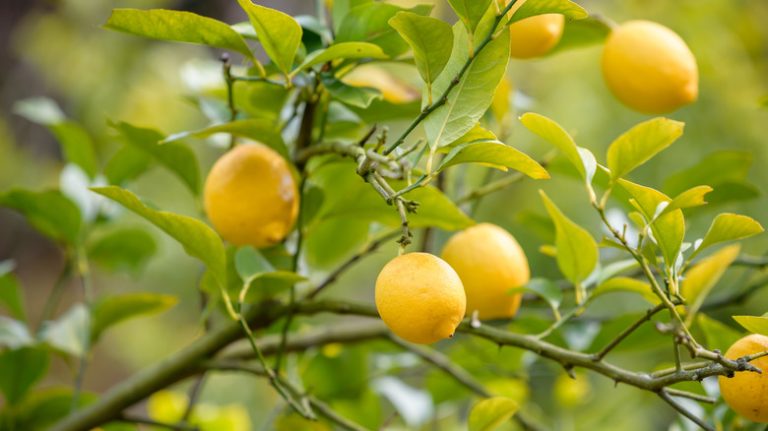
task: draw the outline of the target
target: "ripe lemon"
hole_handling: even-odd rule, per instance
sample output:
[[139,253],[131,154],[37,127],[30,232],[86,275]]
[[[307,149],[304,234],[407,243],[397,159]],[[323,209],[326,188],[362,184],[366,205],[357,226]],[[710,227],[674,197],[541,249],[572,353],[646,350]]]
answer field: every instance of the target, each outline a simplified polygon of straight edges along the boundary
[[454,235],[446,244],[441,257],[454,268],[461,278],[467,297],[467,313],[470,314],[477,310],[481,319],[509,318],[515,315],[520,305],[522,294],[509,295],[509,289],[526,285],[531,277],[527,259],[524,252],[516,240],[505,230],[493,224],[483,223],[476,225]]
[[639,112],[650,114],[668,113],[695,101],[698,96],[698,71],[695,57],[686,44],[676,33],[664,26],[654,22],[638,20],[626,22],[613,30],[605,43],[602,59],[602,70],[607,86],[622,103]]
[[[749,362],[753,365],[762,370],[762,374],[747,371],[735,373],[734,378],[719,376],[719,384],[722,397],[731,408],[740,415],[754,422],[768,423],[768,357],[763,357]],[[744,356],[768,351],[768,337],[756,334],[752,334],[737,341],[727,350],[725,357],[734,360]]]
[[388,262],[378,275],[375,288],[375,303],[380,316],[391,331],[403,339],[416,343],[425,344],[432,343],[451,336],[465,314],[466,298],[460,278],[452,268],[443,260],[431,254],[418,252],[401,255]]
[[555,47],[560,40],[563,33],[565,18],[562,14],[544,14],[525,18],[512,24],[509,26],[511,47],[510,56],[514,58],[525,59],[542,56]]
[[236,245],[251,245],[257,248],[261,248],[273,245],[281,241],[292,229],[298,213],[298,192],[296,183],[287,163],[277,152],[261,144],[249,143],[239,145],[221,157],[214,165],[207,178],[204,189],[204,205],[206,213],[216,229],[224,239]]

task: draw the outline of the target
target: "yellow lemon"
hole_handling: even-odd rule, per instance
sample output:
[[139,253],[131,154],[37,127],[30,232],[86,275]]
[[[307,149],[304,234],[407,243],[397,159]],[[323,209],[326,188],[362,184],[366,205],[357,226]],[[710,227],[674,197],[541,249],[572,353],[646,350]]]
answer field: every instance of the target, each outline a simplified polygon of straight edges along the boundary
[[638,20],[625,23],[614,29],[605,43],[602,58],[602,70],[607,86],[622,103],[639,112],[650,114],[668,113],[695,101],[698,96],[698,71],[695,57],[686,44],[676,33],[666,27],[654,22]]
[[257,248],[261,248],[273,245],[283,240],[293,227],[298,211],[298,192],[295,180],[285,159],[272,149],[260,144],[247,143],[239,145],[224,155],[215,163],[206,180],[204,191],[204,204],[207,215],[218,232],[228,241],[236,245],[251,245]]
[[[735,373],[734,378],[719,376],[719,384],[722,397],[731,408],[740,415],[754,422],[768,423],[768,357],[763,357],[749,362],[753,365],[762,370],[762,374],[747,371]],[[734,360],[744,356],[768,351],[768,337],[756,334],[752,334],[737,341],[727,350],[725,357]]]
[[562,37],[565,20],[564,16],[560,14],[544,14],[525,18],[512,24],[509,26],[511,47],[510,54],[513,58],[525,59],[542,56],[555,47]]
[[454,270],[443,260],[431,254],[418,252],[401,255],[388,262],[378,275],[375,288],[375,303],[380,316],[391,331],[403,339],[416,343],[425,344],[432,343],[451,336],[465,315],[466,299],[461,280]]
[[527,284],[530,278],[530,272],[526,255],[514,237],[505,230],[493,224],[484,223],[476,225],[454,235],[446,244],[441,257],[454,268],[461,278],[467,297],[467,313],[470,314],[477,310],[481,319],[509,318],[515,315],[520,305],[522,294],[509,295],[509,290]]

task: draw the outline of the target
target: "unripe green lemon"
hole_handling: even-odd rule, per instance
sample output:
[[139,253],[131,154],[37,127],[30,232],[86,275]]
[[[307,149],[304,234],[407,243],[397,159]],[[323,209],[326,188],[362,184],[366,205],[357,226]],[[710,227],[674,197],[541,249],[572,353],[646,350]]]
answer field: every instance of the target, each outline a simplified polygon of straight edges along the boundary
[[627,106],[639,112],[650,114],[668,113],[695,101],[698,96],[698,71],[695,57],[686,44],[675,32],[660,24],[648,21],[639,20],[627,22],[613,29],[604,46],[602,60],[602,70],[607,86],[618,99]]
[[563,15],[559,14],[544,14],[525,18],[512,24],[509,26],[510,36],[510,56],[515,58],[526,59],[542,56],[548,52],[557,45],[561,38],[563,33],[565,19]]
[[251,245],[257,248],[267,247],[282,241],[291,230],[296,220],[299,200],[297,187],[286,160],[272,149],[256,143],[239,145],[221,157],[214,165],[207,178],[204,189],[204,205],[206,213],[214,227],[224,239],[236,245]]
[[[719,377],[720,392],[726,403],[736,412],[743,417],[755,422],[768,423],[768,357],[763,356],[749,363],[762,370],[762,374],[748,371],[735,373],[733,377],[729,378],[723,376]],[[768,351],[768,336],[753,334],[736,341],[724,355],[729,359],[735,360],[741,357]]]
[[498,226],[488,223],[480,223],[456,234],[445,245],[441,257],[453,267],[461,278],[467,297],[467,314],[478,311],[480,319],[509,318],[515,315],[520,305],[522,294],[509,294],[510,289],[526,285],[531,277],[527,259],[523,250],[513,236]]
[[425,344],[432,343],[451,336],[465,315],[466,299],[461,280],[454,270],[443,260],[431,254],[418,252],[401,255],[388,262],[378,275],[375,288],[375,303],[380,316],[391,331],[401,338],[416,343]]

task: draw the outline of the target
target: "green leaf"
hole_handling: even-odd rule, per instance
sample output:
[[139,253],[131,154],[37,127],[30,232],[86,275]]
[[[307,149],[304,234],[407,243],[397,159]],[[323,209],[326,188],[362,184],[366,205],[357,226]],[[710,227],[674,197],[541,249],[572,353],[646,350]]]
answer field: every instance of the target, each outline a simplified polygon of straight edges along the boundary
[[48,354],[43,349],[30,347],[14,350],[6,350],[0,354],[0,389],[3,393],[6,401],[8,405],[13,406],[17,405],[26,395],[33,385],[41,379],[45,374],[48,368],[49,358]]
[[292,68],[294,59],[301,43],[302,33],[302,28],[294,18],[280,11],[252,3],[252,0],[237,0],[241,7],[247,14],[256,32],[263,49],[279,70],[287,75]]
[[160,141],[160,144],[165,145],[169,143],[189,138],[195,138],[202,139],[220,133],[227,133],[257,141],[273,149],[286,158],[288,158],[288,150],[282,137],[279,130],[276,130],[274,121],[268,119],[258,118],[238,120],[226,123],[213,125],[193,131],[182,132],[171,135]]
[[[355,41],[372,43],[380,46],[387,55],[393,58],[405,53],[408,49],[408,45],[387,22],[400,11],[408,10],[397,6],[381,2],[371,2],[359,5],[349,10],[339,25],[336,36],[336,42],[346,42]],[[420,15],[428,15],[431,10],[432,5],[419,5],[409,10],[413,13]]]
[[153,236],[143,229],[135,228],[125,228],[115,230],[101,237],[90,245],[87,252],[90,260],[110,270],[115,271],[121,270],[138,273],[157,250],[157,246]]
[[760,223],[753,219],[747,216],[728,213],[721,213],[713,221],[704,237],[699,244],[695,245],[695,251],[692,253],[691,258],[706,248],[719,243],[743,239],[762,233],[764,230]]
[[514,169],[534,179],[549,179],[549,174],[539,163],[524,153],[499,141],[482,141],[459,145],[451,150],[442,160],[436,171],[439,172],[451,166],[464,163],[482,163],[503,171]]
[[469,415],[468,422],[468,427],[469,431],[493,431],[506,422],[518,411],[518,403],[512,399],[504,397],[493,397],[482,400],[473,407]]
[[714,190],[708,186],[696,186],[679,194],[666,206],[661,214],[667,213],[677,209],[686,209],[704,205],[707,204],[703,197]]
[[292,73],[293,74],[301,70],[338,59],[361,59],[365,58],[378,59],[385,59],[387,56],[378,45],[365,42],[340,42],[320,50],[313,52],[306,57],[303,63],[296,68]]
[[124,122],[113,124],[125,143],[146,153],[181,179],[184,183],[194,194],[198,194],[200,190],[200,175],[196,154],[187,146],[177,142],[160,145],[159,142],[163,140],[164,136],[155,130],[146,128],[140,128]]
[[688,304],[689,322],[698,311],[711,291],[721,278],[728,268],[738,256],[740,249],[740,245],[736,244],[722,249],[697,263],[685,272],[685,276],[681,284],[680,291]]
[[566,20],[561,38],[557,45],[548,54],[553,54],[572,49],[576,49],[601,43],[607,38],[611,31],[610,25],[604,20],[599,17],[591,16],[584,19],[576,20]]
[[559,124],[545,116],[535,113],[528,112],[520,117],[520,121],[528,130],[550,143],[563,153],[587,183],[590,185],[596,169],[596,163],[594,157],[587,150],[577,146],[570,134],[563,129]]
[[638,124],[620,136],[609,146],[607,154],[607,165],[611,172],[611,179],[622,178],[636,168],[649,160],[658,153],[671,145],[683,134],[684,123],[665,118],[659,117]]
[[593,298],[606,294],[616,292],[630,292],[639,294],[652,305],[660,303],[659,298],[654,294],[650,285],[648,282],[643,281],[629,277],[620,276],[608,279],[599,284],[592,293]]
[[79,242],[81,227],[81,215],[77,206],[60,192],[55,190],[36,192],[20,189],[16,189],[0,194],[0,207],[5,207],[13,209],[24,215],[32,226],[45,235],[56,240],[74,244]]
[[726,350],[744,335],[730,326],[729,326],[702,313],[696,315],[696,322],[701,330],[704,334],[706,339],[706,345],[710,350],[719,349],[721,352],[728,351]]
[[345,104],[360,108],[367,108],[374,100],[383,98],[381,92],[375,88],[367,87],[359,87],[351,86],[345,83],[329,74],[322,74],[321,79],[324,86],[333,97]]
[[577,4],[569,0],[527,0],[513,15],[509,23],[512,23],[533,16],[554,13],[561,14],[570,19],[579,20],[587,18],[589,16],[586,10]]
[[146,171],[151,165],[152,161],[152,157],[145,152],[136,148],[129,146],[123,146],[110,158],[105,167],[104,172],[110,184],[117,185],[121,185],[136,178]]
[[733,319],[743,327],[749,331],[753,333],[764,335],[768,336],[768,316],[732,316]]
[[430,86],[444,69],[450,57],[453,44],[453,31],[450,25],[439,19],[403,11],[398,13],[392,18],[388,22],[412,48],[416,66],[423,80]]
[[556,227],[556,242],[558,267],[568,280],[575,284],[580,284],[591,274],[597,265],[599,256],[597,244],[588,231],[578,225],[566,217],[544,192],[539,190],[545,206]]
[[82,357],[89,350],[90,342],[90,326],[92,319],[89,311],[84,304],[78,303],[73,306],[64,314],[56,320],[45,322],[40,334],[40,339],[52,347],[60,351],[76,357]]
[[128,293],[109,296],[97,302],[93,305],[93,313],[91,329],[91,342],[96,343],[104,331],[120,323],[133,318],[164,312],[174,306],[178,300],[175,296],[152,293]]
[[6,307],[10,314],[22,321],[26,320],[26,315],[24,305],[24,299],[22,295],[19,283],[14,274],[10,272],[12,265],[7,266],[7,272],[3,267],[5,262],[0,262],[0,304]]
[[[505,73],[509,57],[509,32],[503,32],[474,57],[474,58],[459,82],[450,93],[445,103],[433,111],[423,122],[429,144],[433,148],[443,147],[458,139],[473,128],[490,106],[495,91]],[[434,83],[432,92],[437,97],[443,96],[469,57],[469,44],[467,31],[464,26],[457,23],[453,28],[454,42],[451,57],[443,72]],[[429,94],[424,94],[424,104],[428,103]]]
[[634,201],[642,212],[647,222],[651,222],[650,227],[654,238],[660,249],[668,268],[673,268],[679,254],[685,234],[685,222],[682,210],[676,209],[661,215],[661,209],[663,205],[669,205],[671,199],[657,190],[620,179],[619,183],[632,197]]
[[488,10],[493,0],[448,0],[449,4],[466,27],[469,33],[474,33],[480,21]]
[[114,9],[105,27],[111,29],[155,39],[184,42],[205,45],[234,51],[242,54],[253,61],[257,62],[243,38],[228,25],[220,21],[188,12],[158,9],[150,10],[124,9]]
[[194,218],[163,211],[157,211],[146,206],[132,193],[114,186],[93,188],[93,191],[117,202],[150,222],[179,242],[190,256],[200,259],[207,267],[218,286],[223,289],[227,286],[226,279],[226,256],[223,244],[217,233],[203,222]]
[[92,179],[98,173],[98,165],[93,142],[90,135],[80,124],[66,119],[56,103],[50,99],[43,98],[21,100],[14,105],[14,112],[33,122],[46,126],[58,141],[62,149],[64,159],[81,167],[86,174]]
[[0,347],[6,347],[11,349],[15,349],[32,344],[34,340],[27,327],[25,324],[17,320],[4,316],[0,315]]

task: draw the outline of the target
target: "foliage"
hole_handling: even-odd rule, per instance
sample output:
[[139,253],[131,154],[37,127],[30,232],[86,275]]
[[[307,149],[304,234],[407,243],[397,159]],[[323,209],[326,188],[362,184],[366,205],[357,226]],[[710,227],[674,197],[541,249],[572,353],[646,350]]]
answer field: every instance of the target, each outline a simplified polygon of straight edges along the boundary
[[[16,187],[0,192],[0,205],[22,215],[32,227],[57,244],[65,264],[40,322],[32,322],[12,261],[0,262],[0,305],[9,315],[0,317],[0,388],[6,403],[0,415],[0,429],[138,429],[130,424],[150,420],[172,426],[241,430],[250,425],[242,405],[214,407],[165,389],[192,376],[236,372],[264,380],[280,400],[273,425],[278,429],[377,429],[390,420],[410,429],[423,427],[445,409],[454,419],[445,429],[493,430],[507,427],[550,428],[553,422],[527,393],[533,382],[510,377],[536,374],[554,364],[571,375],[576,366],[655,395],[675,409],[675,420],[685,417],[703,429],[726,429],[737,421],[700,381],[705,377],[755,371],[746,361],[724,360],[717,350],[738,333],[722,323],[721,306],[739,305],[768,282],[759,278],[742,290],[720,288],[736,266],[746,266],[745,277],[768,266],[765,260],[742,254],[740,241],[764,232],[759,221],[729,211],[712,215],[707,208],[756,197],[760,190],[747,180],[752,154],[728,149],[710,154],[686,168],[659,179],[660,189],[643,180],[644,166],[662,153],[694,144],[683,135],[685,122],[660,116],[637,123],[604,147],[586,141],[548,116],[529,111],[512,120],[508,25],[533,16],[556,12],[567,17],[564,35],[552,54],[580,55],[574,48],[601,44],[610,30],[608,22],[569,0],[485,1],[446,1],[459,20],[448,24],[427,4],[409,8],[373,0],[336,0],[315,17],[298,17],[245,0],[237,0],[244,22],[233,25],[186,11],[115,9],[103,27],[156,40],[189,43],[227,51],[215,68],[214,84],[185,94],[208,120],[169,134],[119,119],[108,124],[117,147],[107,158],[87,126],[65,116],[52,100],[40,98],[17,102],[17,114],[47,128],[60,144],[67,171],[82,174],[79,183],[62,174],[59,186],[42,190]],[[525,292],[523,313],[512,321],[482,322],[470,316],[458,327],[456,339],[425,348],[399,339],[378,322],[349,321],[342,316],[378,317],[368,303],[322,299],[345,273],[374,252],[393,258],[395,239],[400,251],[438,252],[434,237],[469,227],[485,216],[476,207],[482,198],[523,181],[539,186],[549,179],[580,192],[572,196],[541,190],[533,212],[522,213],[527,235],[543,234],[541,265],[528,285],[510,289],[509,294]],[[125,270],[141,283],[147,266],[167,263],[156,227],[201,264],[196,289],[204,299],[199,317],[206,332],[188,346],[98,397],[82,390],[82,378],[98,344],[109,338],[109,330],[124,321],[170,310],[180,298],[155,292],[113,292],[103,280]],[[226,244],[200,213],[204,157],[254,140],[268,146],[289,162],[302,194],[298,224],[289,237],[276,246],[259,250]],[[393,83],[353,83],[348,74],[361,67],[376,67],[385,77],[400,66],[417,84],[402,85],[415,96],[409,101],[395,101],[386,95]],[[53,389],[40,386],[55,356],[72,366],[76,379],[71,389]],[[645,349],[654,353],[654,370],[630,371],[631,362],[606,362],[606,356]],[[188,206],[183,211],[142,194],[141,181],[152,181],[152,188],[178,190]],[[581,375],[576,389],[559,379],[555,387],[560,404],[577,405],[592,383]],[[768,334],[768,316],[728,311],[749,332]],[[57,309],[57,293],[75,279],[83,297],[62,313]],[[148,418],[131,416],[128,407],[148,398]],[[535,139],[527,147],[511,129],[531,132]],[[424,362],[423,380],[402,372]],[[150,169],[155,164],[169,175],[157,181]],[[373,291],[369,276],[359,290]],[[333,314],[331,319],[311,319],[318,313]],[[519,210],[512,201],[504,210]]]

